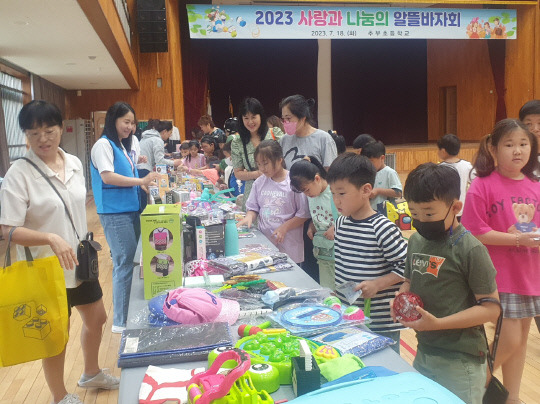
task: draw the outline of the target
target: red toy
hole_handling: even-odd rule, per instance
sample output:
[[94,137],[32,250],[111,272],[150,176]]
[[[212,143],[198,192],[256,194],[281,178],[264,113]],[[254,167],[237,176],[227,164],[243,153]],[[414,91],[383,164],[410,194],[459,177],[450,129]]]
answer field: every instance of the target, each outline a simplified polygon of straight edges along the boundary
[[416,309],[417,306],[423,308],[423,302],[419,296],[411,292],[403,292],[396,296],[393,303],[393,309],[396,316],[396,319],[406,321],[406,322],[415,321],[421,318],[421,315]]
[[[251,363],[249,355],[245,351],[234,348],[233,349],[220,353],[209,369],[205,372],[196,374],[188,383],[188,400],[189,404],[207,404],[216,399],[226,396],[237,379],[244,375],[249,369]],[[229,372],[226,376],[217,373],[222,365],[228,360],[233,360],[237,362],[237,366]]]
[[272,324],[268,321],[257,326],[253,326],[245,324],[240,325],[238,328],[238,334],[241,338],[257,334],[258,332],[262,332],[262,330],[267,328]]

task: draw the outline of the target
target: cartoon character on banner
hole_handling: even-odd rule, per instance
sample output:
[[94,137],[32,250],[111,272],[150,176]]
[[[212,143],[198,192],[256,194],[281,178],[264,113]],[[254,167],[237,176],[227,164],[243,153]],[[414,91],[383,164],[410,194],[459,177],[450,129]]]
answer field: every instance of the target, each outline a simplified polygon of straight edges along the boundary
[[232,20],[229,16],[224,10],[220,10],[220,6],[215,6],[211,8],[211,10],[206,16],[208,21],[207,30],[208,34],[216,33],[214,34],[225,33],[230,34],[232,38],[235,38],[238,34],[236,29],[245,27],[247,23],[243,18],[239,16],[235,19],[237,26],[234,25]]

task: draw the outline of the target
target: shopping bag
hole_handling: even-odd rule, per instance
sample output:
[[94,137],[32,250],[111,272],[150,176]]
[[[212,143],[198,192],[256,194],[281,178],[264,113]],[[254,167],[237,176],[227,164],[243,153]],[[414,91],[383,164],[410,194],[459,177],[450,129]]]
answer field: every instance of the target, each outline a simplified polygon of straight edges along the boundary
[[508,391],[505,387],[493,374],[494,369],[493,364],[495,360],[496,353],[502,325],[503,315],[503,309],[499,300],[492,298],[482,298],[477,301],[477,304],[481,304],[485,302],[489,302],[499,305],[500,313],[496,326],[493,345],[490,353],[490,351],[486,333],[484,328],[482,328],[487,347],[487,359],[489,371],[491,375],[491,378],[483,397],[483,404],[505,404],[509,395]]
[[33,259],[29,249],[25,248],[26,260],[11,263],[10,252],[11,236],[12,230],[9,237],[4,265],[0,272],[0,367],[4,367],[35,360],[54,356],[60,354],[68,341],[68,314],[65,282],[62,268],[56,256],[37,259]]

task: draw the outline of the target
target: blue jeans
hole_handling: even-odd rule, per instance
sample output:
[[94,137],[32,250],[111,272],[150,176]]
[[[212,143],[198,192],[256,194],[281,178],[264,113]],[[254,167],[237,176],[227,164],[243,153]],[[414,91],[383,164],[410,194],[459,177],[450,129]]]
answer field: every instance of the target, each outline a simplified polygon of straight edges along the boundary
[[140,221],[139,212],[127,212],[129,213],[109,214],[99,214],[100,221],[104,230],[104,233],[111,252],[113,264],[113,325],[118,326],[126,326],[134,264],[134,258],[140,233]]

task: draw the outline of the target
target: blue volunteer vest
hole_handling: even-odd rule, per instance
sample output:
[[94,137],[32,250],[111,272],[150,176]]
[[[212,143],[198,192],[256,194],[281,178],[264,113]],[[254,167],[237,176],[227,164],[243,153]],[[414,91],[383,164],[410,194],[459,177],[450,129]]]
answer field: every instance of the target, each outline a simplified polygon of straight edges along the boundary
[[[123,213],[139,211],[139,186],[129,187],[121,187],[104,183],[99,172],[92,162],[91,167],[92,188],[98,214],[106,214]],[[101,137],[107,139],[112,147],[113,152],[114,172],[125,177],[138,178],[137,169],[134,170],[135,164],[131,165],[123,150],[117,146],[109,139],[105,136]]]

